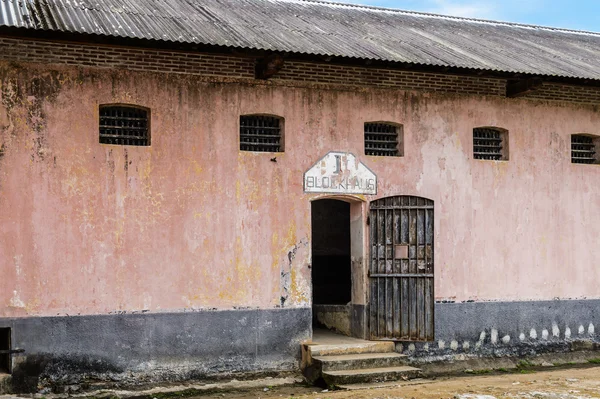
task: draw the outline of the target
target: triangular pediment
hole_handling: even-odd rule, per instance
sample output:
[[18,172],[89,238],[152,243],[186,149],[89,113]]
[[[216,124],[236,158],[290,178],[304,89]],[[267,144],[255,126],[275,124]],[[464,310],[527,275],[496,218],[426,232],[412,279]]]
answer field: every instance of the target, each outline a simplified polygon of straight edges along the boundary
[[359,160],[354,154],[345,152],[332,152],[328,153],[304,173],[304,191],[308,193],[327,193],[375,195],[377,192],[377,178],[375,174]]

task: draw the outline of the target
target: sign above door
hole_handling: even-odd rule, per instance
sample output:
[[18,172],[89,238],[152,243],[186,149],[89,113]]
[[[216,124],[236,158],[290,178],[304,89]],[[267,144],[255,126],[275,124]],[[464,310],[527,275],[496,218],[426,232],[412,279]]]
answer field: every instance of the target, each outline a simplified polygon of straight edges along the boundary
[[357,157],[352,153],[340,152],[329,152],[308,170],[304,173],[304,192],[309,193],[359,194],[376,195],[377,191],[377,178],[375,174],[362,163],[358,161]]

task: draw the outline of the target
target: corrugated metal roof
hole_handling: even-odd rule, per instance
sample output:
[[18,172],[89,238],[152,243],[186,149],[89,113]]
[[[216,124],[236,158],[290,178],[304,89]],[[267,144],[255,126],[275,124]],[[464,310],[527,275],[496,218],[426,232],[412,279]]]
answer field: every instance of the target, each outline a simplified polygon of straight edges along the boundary
[[454,67],[573,78],[600,79],[600,34],[596,33],[509,23],[460,18],[363,6],[307,0],[18,0],[0,0],[0,25],[33,29],[223,46],[329,56],[336,56],[436,66]]

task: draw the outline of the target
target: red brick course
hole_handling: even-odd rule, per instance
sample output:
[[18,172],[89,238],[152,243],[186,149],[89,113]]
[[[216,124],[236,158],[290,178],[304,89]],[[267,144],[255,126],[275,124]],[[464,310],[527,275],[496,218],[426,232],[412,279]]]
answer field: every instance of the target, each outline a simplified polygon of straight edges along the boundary
[[495,79],[443,74],[363,67],[313,63],[292,61],[285,64],[283,70],[272,80],[279,81],[296,81],[351,85],[360,85],[415,90],[453,92],[469,94],[504,96],[506,84],[505,79]]
[[243,78],[254,78],[254,60],[249,58],[160,50],[102,46],[71,43],[59,43],[8,38],[0,38],[0,59],[11,61],[98,67],[124,69],[139,71],[178,73],[212,76],[221,76]]
[[[0,39],[0,60],[46,64],[57,64],[151,72],[186,74],[217,78],[221,77],[248,80],[254,80],[255,58],[155,49],[131,48],[126,47],[43,41],[5,37]],[[497,78],[466,76],[413,71],[297,61],[290,60],[285,63],[283,69],[273,78],[269,80],[271,84],[299,85],[316,84],[369,87],[478,95],[505,96],[506,80]],[[573,86],[545,83],[540,89],[527,95],[526,98],[592,104],[600,103],[600,89],[595,87]]]

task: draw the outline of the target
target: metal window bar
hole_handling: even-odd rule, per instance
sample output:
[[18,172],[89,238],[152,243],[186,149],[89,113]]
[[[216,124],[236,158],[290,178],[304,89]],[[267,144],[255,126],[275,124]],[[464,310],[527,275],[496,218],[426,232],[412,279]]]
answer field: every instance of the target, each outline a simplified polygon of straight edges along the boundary
[[364,127],[365,143],[365,155],[384,156],[400,156],[398,145],[398,129],[395,125],[380,123],[365,123]]
[[258,115],[240,116],[240,151],[267,152],[283,152],[282,143],[282,139],[281,118],[275,117]]
[[593,141],[593,137],[580,135],[571,135],[571,145],[572,163],[588,164],[592,164],[596,163],[595,150],[595,146]]
[[140,108],[123,106],[104,106],[100,108],[99,139],[100,144],[126,145],[137,146],[150,146],[148,115],[148,111]]
[[481,160],[501,160],[503,156],[502,152],[503,146],[503,136],[501,132],[495,129],[481,128],[477,128],[473,130],[473,144],[474,158]]

